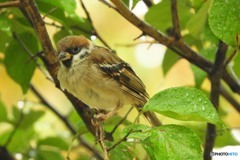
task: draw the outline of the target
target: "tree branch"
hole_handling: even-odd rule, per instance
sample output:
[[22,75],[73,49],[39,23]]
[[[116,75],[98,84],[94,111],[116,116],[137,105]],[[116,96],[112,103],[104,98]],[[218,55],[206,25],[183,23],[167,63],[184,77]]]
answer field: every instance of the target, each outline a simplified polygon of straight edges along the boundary
[[[164,45],[165,45],[171,49],[178,50],[178,54],[182,57],[186,59],[191,63],[197,66],[205,71],[209,74],[210,74],[211,70],[209,69],[213,67],[213,63],[212,63],[204,58],[193,50],[185,43],[181,40],[177,41],[171,37],[167,37],[165,36],[156,29],[143,21],[140,19],[135,15],[119,0],[111,0],[114,5],[115,5],[114,10],[115,10],[131,23],[144,32],[144,34],[148,35],[153,38],[160,43]],[[225,69],[223,73],[222,79],[227,83],[232,90],[233,91],[239,94],[240,92],[240,86],[237,82]]]
[[[56,115],[64,124],[70,131],[73,134],[71,135],[76,135],[77,133],[77,131],[75,129],[70,123],[66,117],[65,117],[56,110],[53,106],[48,103],[45,99],[37,90],[32,84],[30,87],[34,94],[39,98],[40,102],[44,105]],[[77,141],[78,139],[79,143],[91,152],[92,152],[97,159],[102,160],[103,160],[102,156],[99,154],[97,150],[93,148],[83,139],[79,136],[78,135]]]
[[140,19],[134,14],[119,0],[111,0],[111,1],[115,6],[118,12],[127,20],[141,30],[147,35],[151,36],[152,37],[160,43],[164,45],[169,46],[173,41],[173,39],[169,38],[168,38],[161,33],[156,29],[152,27],[151,26]]
[[0,4],[0,8],[14,7],[19,7],[20,5],[20,1],[18,0],[16,1],[2,2]]
[[[217,52],[215,61],[211,71],[209,75],[209,78],[211,82],[211,90],[210,99],[215,108],[218,110],[219,105],[220,89],[220,82],[224,68],[225,56],[226,58],[227,45],[220,41],[219,44],[218,50]],[[208,123],[204,149],[204,160],[211,160],[210,152],[211,152],[214,146],[216,135],[216,126],[212,124]]]
[[34,60],[34,61],[36,65],[44,75],[44,76],[52,82],[53,80],[51,78],[46,72],[42,66],[43,65],[41,65],[37,62],[36,57],[41,57],[41,54],[43,54],[42,51],[39,52],[34,55],[33,54],[26,45],[14,31],[13,34],[13,38],[17,40],[20,45],[22,46],[25,51],[29,56],[30,57],[28,61],[26,62],[32,61],[30,60]]
[[90,22],[93,29],[94,34],[93,32],[93,34],[97,36],[100,41],[108,48],[110,49],[110,46],[106,43],[107,42],[103,40],[103,39],[99,34],[93,24],[93,22],[89,13],[85,5],[82,0],[80,0],[80,3],[83,9],[86,14],[89,21]]
[[178,41],[181,37],[181,33],[179,19],[178,15],[177,0],[171,0],[171,7],[172,17],[173,31],[173,35],[175,39],[176,40]]
[[0,159],[3,160],[16,160],[14,158],[9,152],[6,147],[2,146],[0,146]]
[[42,18],[40,14],[34,1],[30,0],[20,0],[21,3],[20,4],[22,12],[28,16],[36,32],[42,46],[44,53],[45,53],[44,62],[47,68],[47,69],[53,78],[56,83],[58,82],[57,78],[58,64],[57,58],[55,54],[55,51],[51,42],[45,26],[45,23]]
[[143,1],[148,8],[150,8],[153,4],[152,0],[143,0]]
[[7,148],[10,143],[11,143],[12,139],[16,132],[19,128],[22,122],[24,117],[24,114],[21,108],[20,111],[18,119],[16,120],[16,124],[14,124],[14,128],[12,132],[10,134],[7,140],[4,145],[5,148]]
[[[21,0],[20,7],[22,12],[28,17],[29,17],[30,22],[33,26],[33,27],[37,34],[37,36],[42,46],[43,50],[45,54],[41,58],[43,61],[48,71],[52,77],[56,85],[56,87],[60,88],[59,82],[57,78],[57,74],[59,66],[55,51],[51,42],[45,26],[45,23],[42,18],[34,1],[32,0]],[[85,123],[90,132],[94,135],[95,135],[96,131],[96,127],[91,123],[92,115],[87,115],[85,114],[89,111],[89,107],[85,104],[70,94],[66,91],[64,91],[64,93],[71,102],[76,110],[77,110],[77,112],[81,117]],[[112,136],[106,133],[106,139],[112,139]]]
[[235,108],[239,113],[240,111],[240,104],[235,100],[233,96],[229,94],[225,88],[221,86],[220,89],[221,95]]

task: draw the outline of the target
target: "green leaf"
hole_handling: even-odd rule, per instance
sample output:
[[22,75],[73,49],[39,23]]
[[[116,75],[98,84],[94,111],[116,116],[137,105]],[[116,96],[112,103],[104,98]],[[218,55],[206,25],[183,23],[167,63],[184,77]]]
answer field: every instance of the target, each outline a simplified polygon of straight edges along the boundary
[[169,49],[167,49],[166,53],[165,53],[162,65],[162,67],[164,75],[168,74],[167,73],[171,68],[180,58],[178,55],[171,50]]
[[[152,25],[158,29],[164,32],[168,29],[172,27],[171,10],[171,1],[167,0],[162,0],[161,2],[156,5],[153,5],[146,14],[145,16],[145,20]],[[192,15],[191,11],[191,7],[189,5],[189,0],[180,0],[178,4],[178,10],[180,22],[180,25],[182,29],[184,28],[188,20],[189,20]]]
[[1,31],[5,31],[9,36],[10,34],[10,21],[8,17],[10,15],[6,12],[1,12],[0,17],[0,29]]
[[[198,67],[194,65],[191,64],[191,68],[193,72],[194,76],[195,83],[195,87],[199,89],[199,87],[200,89],[203,82],[207,76],[207,73]],[[208,59],[208,60],[213,62],[214,58],[215,60],[215,54],[217,50],[217,46],[211,45],[210,44],[208,48],[204,48],[200,50],[200,54],[205,58]]]
[[175,88],[170,88],[160,92],[155,95],[149,100],[145,106],[144,105],[143,111],[154,111],[158,113],[162,114],[166,116],[180,120],[189,121],[200,121],[207,122],[215,124],[220,124],[221,122],[218,115],[216,110],[211,103],[207,96],[199,90],[195,88],[185,87],[179,87]]
[[15,133],[12,139],[10,145],[9,143],[8,147],[11,152],[19,152],[21,153],[26,152],[27,148],[28,150],[30,146],[30,141],[33,139],[36,134],[33,128],[34,127],[30,127],[25,129],[18,128]]
[[19,9],[14,9],[13,11],[12,9],[12,13],[14,16],[12,20],[11,18],[11,30],[15,32],[17,31],[18,33],[28,30],[33,30],[32,26],[28,20]]
[[5,38],[0,38],[0,52],[5,53],[5,50],[7,46],[11,40],[12,39],[11,36],[9,36],[7,32],[3,31],[0,31],[0,35]]
[[122,144],[117,145],[114,149],[110,151],[110,159],[115,160],[131,160],[135,158],[136,158],[136,156],[131,147],[129,146],[125,143],[120,143]]
[[204,80],[207,76],[207,73],[198,67],[194,65],[191,64],[191,68],[193,72],[194,76],[195,86],[196,88],[200,89],[202,84]]
[[195,160],[201,160],[203,159],[201,147],[201,142],[199,138],[192,130],[182,126],[174,125],[165,125],[151,130],[151,135],[142,142],[143,146],[148,153],[151,159],[152,160],[177,160],[181,159],[190,160],[194,159]]
[[65,10],[59,8],[55,10],[49,14],[48,12],[52,9],[55,8],[54,4],[48,3],[44,0],[42,1],[37,1],[37,3],[41,12],[48,15],[48,17],[54,20],[55,21],[59,22],[61,27],[63,27],[62,30],[66,30],[61,32],[61,33],[65,32],[66,33],[68,32],[72,34],[77,35],[82,34],[88,37],[89,36],[92,34],[92,27],[90,22],[86,19],[75,14],[75,12],[71,15],[69,15],[65,14]]
[[20,116],[22,113],[20,112],[22,112],[18,107],[14,106],[12,110],[13,118],[13,120],[9,121],[14,125],[19,121],[20,117]]
[[66,30],[61,30],[57,32],[53,35],[53,37],[55,44],[61,39],[66,36],[70,35],[70,33]]
[[230,130],[224,131],[222,129],[217,129],[217,131],[219,130],[218,134],[215,141],[215,145],[216,149],[218,146],[218,148],[222,147],[229,146],[239,145],[239,142],[235,139],[231,133],[231,131]]
[[176,160],[182,159],[191,160],[189,159],[199,160],[203,159],[202,154],[201,145],[201,141],[197,134],[195,133],[190,129],[182,126],[174,125],[164,125],[159,127],[153,128],[150,127],[145,125],[139,124],[137,125],[133,125],[124,130],[124,134],[131,132],[128,137],[128,138],[132,138],[136,139],[140,141],[150,157],[151,160],[173,160],[178,159]]
[[13,126],[10,127],[5,129],[3,129],[1,130],[0,135],[1,139],[0,137],[0,143],[1,145],[6,143],[8,141],[9,137],[12,132],[13,128]]
[[7,114],[6,106],[5,106],[1,100],[0,101],[0,122],[8,121]]
[[40,11],[44,13],[45,15],[46,13],[48,17],[49,18],[53,19],[54,21],[58,21],[60,24],[64,26],[65,25],[66,15],[64,14],[64,10],[58,8],[54,10],[49,14],[47,14],[50,10],[51,10],[57,6],[48,3],[44,1],[36,1],[38,7]]
[[71,123],[72,125],[73,123],[73,127],[76,128],[77,131],[79,135],[81,135],[89,132],[85,124],[76,111],[72,111],[69,115],[69,116],[68,118]]
[[[11,78],[21,86],[23,93],[26,93],[29,87],[30,83],[30,81],[34,72],[36,66],[34,62],[35,61],[27,61],[31,58],[30,57],[23,48],[16,40],[12,40],[6,50],[6,56],[4,60],[5,66],[6,66],[7,72]],[[30,33],[26,32],[18,35],[21,40],[29,49],[33,54],[38,52],[38,44],[36,38]]]
[[38,148],[37,153],[37,155],[36,160],[64,160],[63,156],[60,154],[62,153],[57,150],[50,150],[46,148],[47,149],[43,148]]
[[38,144],[39,147],[44,146],[50,146],[58,148],[62,150],[68,150],[69,146],[65,140],[59,137],[48,137],[44,139],[39,141]]
[[60,9],[68,13],[70,17],[71,16],[77,16],[75,12],[76,8],[76,1],[74,0],[68,0],[67,2],[64,0],[50,0],[52,1],[46,0],[38,0],[39,2],[43,2],[50,5],[55,6],[52,9],[57,7],[57,9]]
[[209,11],[209,21],[210,27],[215,35],[224,42],[229,45],[236,46],[236,44],[235,37],[237,33],[240,33],[240,25],[239,21],[240,9],[240,1],[238,0],[213,0],[212,4]]
[[[123,117],[116,115],[115,115],[111,117],[104,122],[105,126],[111,126],[115,127],[117,123],[121,121],[123,118]],[[123,125],[128,125],[133,124],[131,122],[126,119],[120,124]]]
[[186,25],[186,27],[189,31],[192,36],[196,38],[199,38],[203,32],[203,31],[205,27],[205,23],[207,22],[208,10],[210,6],[211,2],[211,0],[208,0],[204,2],[202,6],[197,13],[193,16],[192,17],[188,22]]
[[45,112],[43,111],[37,111],[31,110],[30,112],[26,114],[26,113],[23,114],[23,118],[20,126],[21,128],[25,129],[29,127],[32,127],[35,122],[45,114]]
[[122,1],[129,9],[130,1],[130,0],[122,0]]
[[134,8],[139,1],[140,0],[131,0],[133,1],[127,0],[122,0],[122,1],[130,10],[134,9]]
[[139,1],[140,0],[132,0],[133,2],[131,10],[134,9],[134,8],[137,4]]
[[[141,141],[145,140],[146,138],[150,136],[151,133],[149,132],[151,129],[150,127],[142,124],[133,124],[131,125],[130,125],[124,128],[123,131],[124,137],[127,134],[129,134],[128,138],[132,138],[137,139]],[[131,132],[131,134],[128,133]]]

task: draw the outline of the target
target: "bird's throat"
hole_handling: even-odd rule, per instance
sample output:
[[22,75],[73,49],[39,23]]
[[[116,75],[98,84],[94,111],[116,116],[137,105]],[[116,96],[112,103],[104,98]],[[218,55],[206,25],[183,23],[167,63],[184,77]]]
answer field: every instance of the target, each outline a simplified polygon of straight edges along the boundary
[[72,58],[62,61],[63,65],[67,68],[70,68],[72,64]]

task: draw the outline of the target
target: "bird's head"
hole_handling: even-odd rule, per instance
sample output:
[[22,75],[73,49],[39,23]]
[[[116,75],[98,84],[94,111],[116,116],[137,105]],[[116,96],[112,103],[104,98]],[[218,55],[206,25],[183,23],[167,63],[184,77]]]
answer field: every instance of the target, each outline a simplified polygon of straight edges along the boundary
[[90,47],[91,43],[88,39],[83,36],[67,36],[58,41],[57,46],[57,53],[58,59],[64,66],[68,68],[71,66],[74,59],[79,61],[86,57],[90,50]]

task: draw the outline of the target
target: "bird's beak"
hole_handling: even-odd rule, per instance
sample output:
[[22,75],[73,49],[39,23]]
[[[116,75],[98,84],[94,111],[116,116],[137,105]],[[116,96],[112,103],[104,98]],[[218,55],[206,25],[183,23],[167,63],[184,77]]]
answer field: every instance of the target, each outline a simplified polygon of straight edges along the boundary
[[67,52],[61,51],[58,56],[58,58],[60,61],[64,61],[72,58],[72,55],[71,54]]

